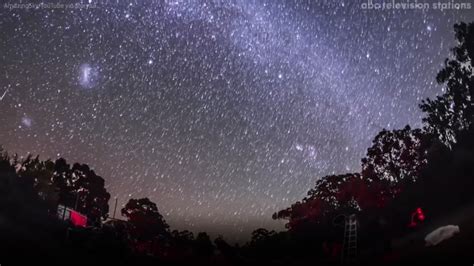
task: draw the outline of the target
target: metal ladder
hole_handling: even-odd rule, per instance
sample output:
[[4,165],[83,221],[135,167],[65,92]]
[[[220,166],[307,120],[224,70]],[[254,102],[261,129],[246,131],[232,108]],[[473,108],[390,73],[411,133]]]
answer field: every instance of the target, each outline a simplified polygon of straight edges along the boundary
[[356,259],[357,253],[357,221],[356,216],[353,214],[348,217],[346,217],[345,221],[344,232],[343,249],[341,255],[341,260],[342,264],[354,263]]

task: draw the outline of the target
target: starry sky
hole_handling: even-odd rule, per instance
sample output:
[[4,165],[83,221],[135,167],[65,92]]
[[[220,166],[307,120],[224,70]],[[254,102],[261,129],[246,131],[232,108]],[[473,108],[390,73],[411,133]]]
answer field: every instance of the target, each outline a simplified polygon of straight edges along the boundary
[[45,1],[46,5],[14,6],[19,3],[36,3],[12,1],[0,8],[0,144],[11,153],[40,155],[42,159],[64,157],[70,162],[87,163],[106,180],[107,188],[112,195],[111,210],[115,196],[122,205],[130,198],[150,196],[173,229],[201,231],[225,235],[229,238],[249,237],[251,231],[259,227],[283,230],[284,221],[273,221],[270,215],[305,196],[318,178],[327,174],[352,172],[360,170],[360,161],[375,134],[383,128],[400,128],[407,124],[419,128],[422,115],[417,106],[421,99],[440,93],[442,88],[435,83],[435,76],[454,41],[452,26],[456,22],[474,20],[473,9],[366,10],[362,8],[363,1],[268,0],[159,0],[153,1],[109,1],[69,2],[71,6]]

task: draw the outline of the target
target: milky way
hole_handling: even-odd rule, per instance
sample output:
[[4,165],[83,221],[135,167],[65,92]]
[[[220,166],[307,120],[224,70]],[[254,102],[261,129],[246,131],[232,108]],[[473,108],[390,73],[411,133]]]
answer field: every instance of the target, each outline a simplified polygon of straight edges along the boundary
[[109,3],[93,2],[89,5],[20,7],[1,7],[0,74],[0,144],[10,152],[39,154],[43,159],[63,157],[69,161],[87,163],[105,178],[108,191],[123,204],[130,198],[150,196],[172,228],[225,234],[229,237],[240,237],[259,227],[283,229],[283,221],[271,221],[271,214],[302,198],[318,178],[327,174],[358,171],[361,158],[372,139],[382,128],[400,128],[407,124],[420,127],[421,114],[417,106],[421,99],[442,92],[434,78],[454,41],[452,27],[455,22],[474,20],[473,10],[364,10],[357,1],[252,1],[248,0],[194,1],[177,0]]

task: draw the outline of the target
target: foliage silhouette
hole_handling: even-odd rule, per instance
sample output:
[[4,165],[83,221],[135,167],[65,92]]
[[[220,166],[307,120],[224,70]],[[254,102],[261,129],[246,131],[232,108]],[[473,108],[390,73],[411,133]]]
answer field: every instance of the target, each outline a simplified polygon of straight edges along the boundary
[[454,26],[456,40],[459,44],[452,49],[452,57],[445,60],[443,69],[437,74],[436,79],[438,83],[445,84],[444,94],[437,96],[434,100],[428,99],[424,100],[420,105],[421,110],[426,113],[426,117],[423,118],[424,128],[427,132],[436,136],[444,143],[449,146],[451,144],[456,142],[459,132],[469,129],[472,125],[474,113],[474,78],[473,74],[474,68],[474,23],[459,23]]
[[158,211],[156,204],[151,201],[147,198],[143,198],[139,199],[130,199],[123,209],[121,211],[122,215],[126,217],[132,226],[133,226],[132,237],[140,241],[144,241],[151,240],[158,237],[167,237],[169,234],[169,226],[166,222],[163,217]]

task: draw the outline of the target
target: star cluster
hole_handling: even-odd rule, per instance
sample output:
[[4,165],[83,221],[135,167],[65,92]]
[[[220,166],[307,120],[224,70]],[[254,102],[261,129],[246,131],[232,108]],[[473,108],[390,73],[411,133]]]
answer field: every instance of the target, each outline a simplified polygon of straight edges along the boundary
[[440,93],[442,88],[435,84],[435,76],[453,43],[452,24],[474,19],[473,10],[363,10],[360,1],[334,1],[168,0],[112,3],[90,1],[74,7],[10,8],[6,5],[1,8],[0,71],[0,142],[9,152],[39,154],[43,159],[63,157],[69,161],[87,163],[105,178],[108,191],[123,204],[130,198],[151,197],[172,228],[206,231],[240,237],[259,227],[282,229],[283,221],[271,221],[271,214],[302,198],[320,176],[329,174],[358,171],[361,158],[372,139],[383,128],[400,128],[407,124],[419,127],[421,114],[417,106],[421,99]]

